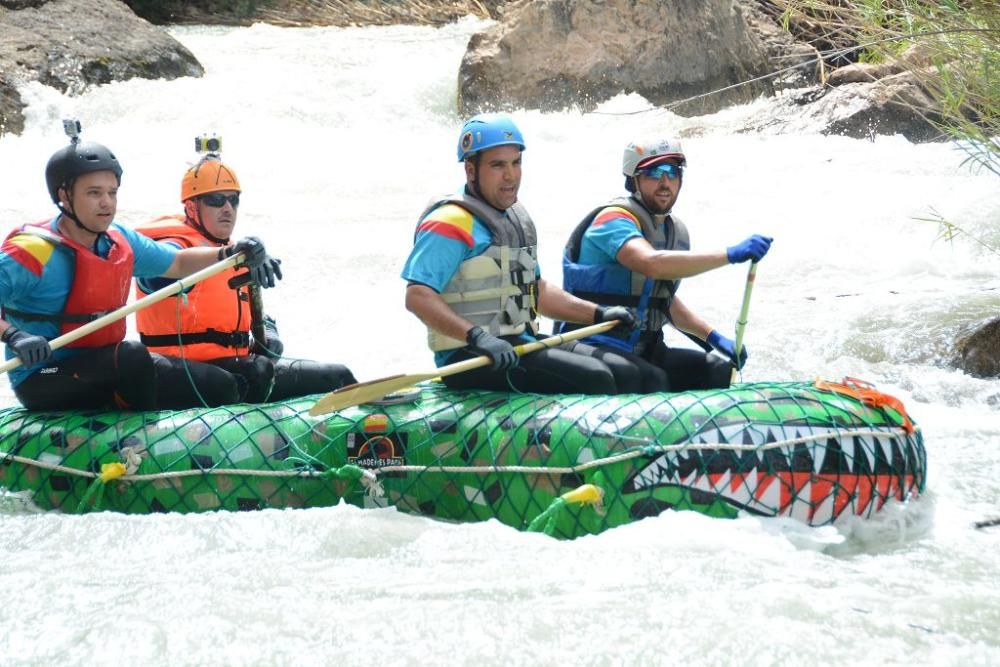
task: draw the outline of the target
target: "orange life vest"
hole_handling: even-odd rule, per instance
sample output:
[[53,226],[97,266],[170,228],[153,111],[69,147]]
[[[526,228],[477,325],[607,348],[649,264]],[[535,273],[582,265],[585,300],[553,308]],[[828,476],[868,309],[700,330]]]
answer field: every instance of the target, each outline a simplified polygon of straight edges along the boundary
[[[31,234],[70,251],[74,265],[74,274],[62,312],[58,314],[31,313],[7,308],[3,310],[23,320],[48,321],[59,323],[61,336],[124,306],[127,301],[134,260],[132,248],[122,234],[112,227],[106,233],[113,243],[106,258],[102,258],[86,247],[42,224],[25,225],[11,232],[7,238],[22,234]],[[126,333],[126,319],[122,318],[66,345],[71,348],[101,347],[122,342]]]
[[[187,292],[165,299],[136,313],[137,326],[141,341],[153,352],[195,360],[205,360],[249,355],[249,335],[251,320],[248,294],[245,288],[233,289],[228,283],[239,271],[231,269],[199,282]],[[185,223],[183,216],[164,216],[135,227],[137,231],[155,240],[176,242],[183,247],[220,247],[222,245],[207,238],[194,227]],[[146,295],[137,285],[136,290],[137,299]]]

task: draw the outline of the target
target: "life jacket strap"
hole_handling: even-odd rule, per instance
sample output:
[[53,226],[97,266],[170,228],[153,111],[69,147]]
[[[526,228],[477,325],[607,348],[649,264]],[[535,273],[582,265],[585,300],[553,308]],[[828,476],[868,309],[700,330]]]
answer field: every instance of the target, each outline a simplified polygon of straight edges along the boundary
[[225,347],[238,348],[248,348],[250,344],[250,337],[248,332],[223,332],[210,329],[203,332],[155,335],[140,334],[140,341],[148,347],[167,347],[181,345],[187,345],[203,343],[211,343]]
[[22,320],[26,321],[62,323],[88,323],[114,311],[110,310],[86,314],[62,314],[58,313],[54,314],[34,313],[22,311],[7,307],[5,307],[3,311],[5,315],[12,315]]
[[[605,305],[617,305],[638,308],[640,305],[641,295],[623,294],[611,294],[582,290],[571,290],[572,294],[582,299]],[[647,301],[649,309],[664,311],[668,308],[671,302],[670,298],[650,296]]]

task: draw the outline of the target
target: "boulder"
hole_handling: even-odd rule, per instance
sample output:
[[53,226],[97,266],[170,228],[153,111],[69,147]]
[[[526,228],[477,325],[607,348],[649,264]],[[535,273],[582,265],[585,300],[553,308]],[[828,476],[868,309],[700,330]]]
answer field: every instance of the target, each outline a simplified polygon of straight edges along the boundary
[[901,135],[913,142],[939,141],[945,138],[932,121],[940,118],[936,101],[929,96],[912,73],[901,73],[884,77],[877,81],[850,83],[831,89],[817,105],[815,111],[821,113],[829,112],[830,121],[825,130],[825,134],[836,134],[857,138],[870,138],[876,135]]
[[[203,68],[188,50],[162,30],[139,18],[120,0],[3,0],[0,10],[0,78],[5,86],[35,80],[69,94],[78,94],[89,86],[138,77],[171,79],[186,76],[202,76]],[[0,87],[0,131],[18,131],[23,122],[18,98],[9,98]]]
[[507,5],[501,20],[471,38],[459,72],[459,108],[464,115],[491,109],[534,108],[553,111],[574,105],[587,109],[622,92],[636,92],[657,105],[670,105],[673,111],[687,116],[714,112],[734,103],[745,103],[774,90],[768,79],[702,97],[698,96],[764,75],[771,69],[763,45],[750,28],[736,0],[523,0]]
[[1000,377],[1000,316],[976,327],[972,331],[961,336],[955,344],[952,364],[972,376],[983,378],[989,378]]
[[25,106],[16,88],[12,82],[0,78],[0,136],[6,133],[18,134],[23,131],[24,121],[22,113]]
[[762,43],[769,66],[770,72],[774,74],[772,81],[775,90],[790,88],[799,88],[819,84],[821,76],[821,55],[815,46],[799,41],[776,21],[774,17],[763,10],[760,0],[739,0],[739,6],[746,19],[748,27]]
[[743,132],[773,135],[805,133],[815,133],[841,135],[859,139],[871,139],[877,135],[901,135],[913,142],[939,141],[945,137],[927,120],[938,118],[936,102],[928,95],[912,74],[905,73],[886,77],[877,81],[851,82],[836,87],[820,85],[782,92],[775,104],[760,110],[753,110],[743,121]]

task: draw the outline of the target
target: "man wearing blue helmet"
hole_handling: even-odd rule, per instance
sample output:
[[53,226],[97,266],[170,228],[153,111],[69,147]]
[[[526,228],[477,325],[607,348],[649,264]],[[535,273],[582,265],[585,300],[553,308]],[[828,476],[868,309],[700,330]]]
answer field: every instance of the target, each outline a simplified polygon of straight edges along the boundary
[[[564,288],[571,293],[607,305],[636,307],[642,325],[628,334],[615,331],[586,339],[588,343],[628,356],[642,369],[646,390],[674,391],[728,387],[731,379],[731,367],[742,368],[748,356],[745,347],[737,357],[734,341],[719,333],[675,296],[681,280],[733,263],[761,260],[768,252],[772,238],[755,234],[731,247],[708,252],[691,252],[687,228],[671,212],[681,188],[686,158],[678,140],[669,138],[632,142],[624,149],[622,169],[628,194],[591,209],[571,235],[564,254]],[[695,340],[704,350],[668,347],[664,342],[662,327],[668,323]],[[560,322],[559,330],[571,330],[575,325]]]
[[537,261],[537,236],[532,220],[518,198],[525,145],[520,131],[508,116],[481,113],[467,121],[460,132],[457,156],[464,165],[466,183],[462,192],[434,199],[420,217],[413,248],[401,274],[407,282],[406,305],[428,328],[428,341],[439,366],[486,354],[492,361],[492,366],[446,377],[445,381],[450,387],[558,393],[610,394],[640,390],[639,369],[621,356],[574,344],[544,350],[519,358],[513,346],[536,339],[538,314],[581,324],[620,320],[624,329],[636,326],[636,318],[626,307],[603,307],[575,297],[542,278]]

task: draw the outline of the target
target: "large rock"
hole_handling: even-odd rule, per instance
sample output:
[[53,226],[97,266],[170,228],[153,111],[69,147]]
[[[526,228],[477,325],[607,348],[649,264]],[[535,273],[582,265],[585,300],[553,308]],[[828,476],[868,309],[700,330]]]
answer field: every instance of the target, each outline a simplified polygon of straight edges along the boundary
[[1000,377],[1000,318],[995,318],[959,338],[955,346],[953,364],[970,375],[982,378]]
[[18,97],[9,98],[3,91],[13,84],[36,80],[70,94],[78,94],[89,86],[137,77],[170,79],[186,76],[201,76],[204,70],[190,51],[160,29],[139,18],[120,0],[0,0],[0,83],[0,131],[18,131],[23,123]]
[[789,88],[799,88],[819,83],[821,76],[821,55],[814,46],[798,40],[769,14],[763,10],[760,0],[739,0],[739,6],[746,19],[749,28],[761,42],[768,62],[774,88],[778,90]]
[[589,108],[624,91],[637,92],[655,104],[665,105],[695,98],[671,109],[683,115],[710,113],[734,103],[744,103],[773,90],[769,81],[760,81],[702,97],[697,96],[765,75],[770,68],[761,42],[750,29],[735,0],[524,0],[507,5],[502,20],[472,37],[459,71],[459,107],[464,115],[488,109],[531,108],[554,110],[573,105]]
[[7,133],[18,134],[23,131],[24,120],[21,112],[25,106],[15,86],[10,82],[0,78],[0,135]]
[[[743,124],[743,132],[769,134],[821,133],[871,140],[875,135],[901,135],[914,142],[943,140],[942,132],[930,122],[940,118],[937,104],[922,86],[916,75],[906,72],[886,76],[884,68],[871,69],[867,66],[851,66],[836,70],[843,73],[834,80],[841,85],[819,85],[783,92],[774,105],[750,114]],[[871,80],[873,75],[882,76],[877,80]]]
[[848,83],[830,90],[816,106],[814,113],[828,114],[831,120],[824,132],[859,138],[870,138],[875,135],[888,135],[899,134],[914,142],[941,140],[946,137],[930,121],[940,119],[935,101],[928,95],[912,73],[902,73],[885,77],[877,81]]

